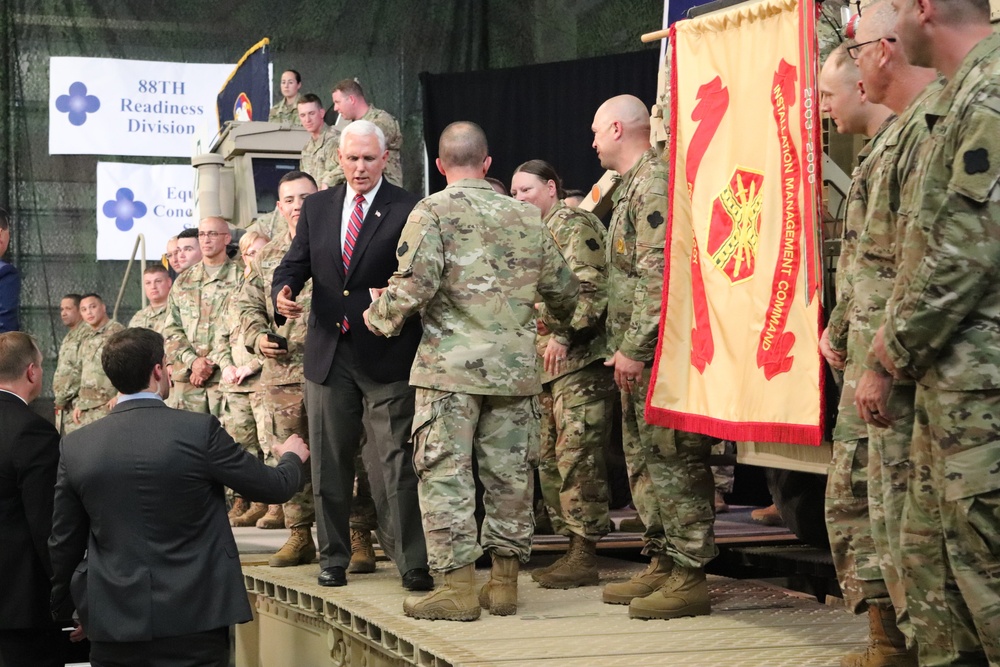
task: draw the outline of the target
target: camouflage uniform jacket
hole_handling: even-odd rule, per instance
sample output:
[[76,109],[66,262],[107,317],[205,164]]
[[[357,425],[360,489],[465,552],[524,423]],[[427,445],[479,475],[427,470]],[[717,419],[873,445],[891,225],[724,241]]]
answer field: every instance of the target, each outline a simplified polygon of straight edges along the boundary
[[216,327],[214,348],[209,357],[222,369],[231,366],[241,367],[246,365],[252,372],[241,384],[220,383],[220,388],[223,392],[234,393],[254,393],[258,388],[262,364],[257,355],[247,348],[241,335],[239,306],[237,299],[245,280],[241,276],[234,290],[230,292],[224,304],[221,325]]
[[846,351],[847,355],[838,413],[833,436],[835,441],[848,442],[868,437],[867,425],[857,414],[854,404],[855,391],[863,369],[862,360],[868,348],[860,348],[860,338],[852,328],[852,315],[856,310],[854,285],[856,256],[859,237],[863,230],[869,209],[871,179],[882,159],[885,147],[884,140],[895,118],[890,115],[858,155],[859,164],[852,173],[852,184],[848,194],[846,214],[836,277],[838,301],[829,318],[827,330],[831,346],[836,350]]
[[848,363],[863,364],[862,370],[884,371],[870,350],[875,333],[884,320],[886,304],[893,291],[899,268],[903,262],[902,250],[909,219],[904,203],[912,198],[913,178],[928,130],[923,115],[943,86],[935,80],[922,91],[898,118],[882,140],[883,150],[869,181],[869,204],[863,229],[858,239],[853,270],[854,304],[850,317],[850,332],[853,337],[848,343]]
[[[204,264],[200,262],[181,273],[172,287],[168,299],[166,324],[163,332],[168,361],[173,364],[173,379],[186,382],[190,376],[190,368],[197,358],[210,356],[215,342],[216,328],[222,324],[225,303],[230,292],[236,287],[239,274],[238,265],[227,259],[213,277],[207,273]],[[216,383],[222,378],[218,367],[206,383]]]
[[869,180],[877,160],[869,159],[874,150],[881,151],[880,143],[895,116],[889,116],[871,139],[867,142],[858,155],[858,164],[852,172],[852,183],[846,199],[847,203],[840,250],[836,272],[836,283],[837,303],[828,316],[827,333],[831,347],[841,352],[846,351],[849,323],[849,315],[853,307],[853,268],[859,235],[861,234],[869,201]]
[[660,316],[665,259],[664,255],[667,205],[668,167],[652,147],[624,174],[612,198],[613,207],[607,243],[608,297],[607,325],[609,356],[618,350],[632,360],[651,362],[655,354]]
[[[556,336],[558,342],[569,346],[566,362],[561,364],[559,373],[551,376],[543,371],[542,382],[546,383],[587,366],[591,363],[605,357],[607,346],[605,323],[607,308],[607,286],[605,274],[606,258],[605,243],[606,231],[598,218],[589,212],[571,208],[559,201],[549,211],[544,221],[560,252],[580,282],[579,298],[568,336]],[[540,358],[544,352],[552,334],[538,336],[536,347]],[[543,304],[538,305],[538,318],[548,324],[548,308]]]
[[167,304],[155,309],[151,303],[136,313],[131,319],[128,325],[131,328],[147,328],[162,334],[166,321]]
[[477,395],[529,396],[540,393],[541,385],[535,345],[536,329],[535,308],[536,294],[541,294],[555,322],[557,334],[566,332],[575,309],[580,283],[557,250],[535,207],[495,193],[485,180],[465,178],[418,202],[409,216],[398,245],[399,266],[384,294],[371,305],[370,324],[385,335],[399,334],[407,317],[421,312],[424,333],[409,377],[412,386]]
[[259,354],[256,343],[260,335],[270,332],[277,332],[288,340],[288,354],[274,359],[264,357],[261,379],[262,386],[301,385],[304,381],[304,348],[312,294],[312,279],[308,280],[296,298],[296,302],[303,307],[303,316],[294,320],[289,319],[281,328],[275,326],[273,301],[269,297],[272,289],[274,271],[290,247],[292,239],[288,231],[274,239],[258,251],[256,257],[250,262],[251,272],[240,289],[237,299],[240,323],[240,334],[246,345]]
[[53,383],[54,401],[57,408],[71,408],[79,392],[80,382],[80,363],[79,348],[82,341],[89,336],[92,330],[85,322],[81,321],[72,329],[68,331],[61,344],[58,357],[57,367],[54,374]]
[[388,181],[403,188],[401,159],[400,152],[403,139],[398,123],[389,113],[370,105],[368,111],[362,116],[361,120],[370,121],[379,127],[385,135],[386,147],[389,153],[387,162],[384,171],[384,175]]
[[914,217],[907,230],[904,255],[922,256],[897,298],[895,290],[887,310],[884,333],[888,355],[903,373],[930,388],[949,391],[997,390],[1000,386],[1000,182],[1000,35],[994,33],[977,44],[964,59],[961,66],[925,114],[932,145],[913,178],[920,178]]
[[275,123],[287,123],[301,126],[301,122],[298,114],[297,106],[302,97],[300,94],[297,94],[292,104],[288,104],[284,97],[276,104],[269,109],[268,122]]
[[300,164],[300,170],[312,175],[317,183],[332,186],[344,181],[345,179],[338,160],[338,152],[340,130],[333,127],[326,127],[318,138],[310,138],[301,151]]
[[110,336],[126,328],[115,320],[109,320],[96,331],[84,323],[91,332],[80,344],[79,350],[80,356],[80,384],[79,395],[73,407],[83,410],[87,410],[101,407],[117,394],[117,391],[106,376],[101,363],[101,354],[104,345]]

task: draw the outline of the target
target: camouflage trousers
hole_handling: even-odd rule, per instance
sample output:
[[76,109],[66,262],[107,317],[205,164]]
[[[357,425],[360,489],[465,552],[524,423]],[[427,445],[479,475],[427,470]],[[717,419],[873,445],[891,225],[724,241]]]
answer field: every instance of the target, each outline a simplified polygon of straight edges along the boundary
[[911,470],[910,459],[910,447],[913,431],[915,386],[894,384],[889,401],[889,413],[896,419],[888,430],[869,426],[868,499],[871,531],[883,578],[897,616],[897,626],[910,640],[914,639],[907,609],[901,569],[902,557],[900,547],[901,527]]
[[631,393],[621,391],[623,418],[622,431],[623,445],[633,502],[645,527],[643,553],[648,555],[665,553],[684,567],[702,568],[718,554],[714,540],[714,493],[713,480],[707,462],[713,440],[707,437],[648,424],[644,415],[647,392],[651,377],[651,369],[647,367]]
[[[303,384],[276,386],[262,386],[252,396],[252,404],[262,451],[265,452],[265,463],[271,466],[277,466],[277,461],[271,453],[274,444],[283,442],[294,433],[308,441],[308,427],[304,401]],[[286,528],[315,524],[312,486],[307,475],[305,484],[296,494],[283,505]]]
[[[263,456],[259,445],[256,424],[251,404],[251,393],[222,392],[220,421],[223,427],[243,449],[263,461]],[[232,500],[235,494],[232,489],[226,488],[227,499]]]
[[917,386],[915,402],[915,424],[910,456],[913,471],[908,491],[901,536],[902,567],[910,618],[918,645],[921,665],[984,665],[1000,665],[1000,420],[1000,390],[959,392],[943,391]]
[[833,457],[828,471],[825,502],[825,519],[834,565],[846,605],[853,613],[863,613],[867,608],[867,603],[889,604],[889,597],[872,534],[872,523],[869,513],[869,445],[867,437],[855,441],[833,441]]
[[174,380],[171,392],[176,408],[194,412],[211,414],[221,419],[222,409],[222,393],[218,383],[206,386],[196,387],[188,382]]
[[[503,556],[516,556],[523,564],[529,560],[533,525],[531,468],[536,463],[539,444],[540,412],[537,397],[468,395],[417,387],[413,427],[414,465],[419,481],[418,490],[429,565],[436,571],[449,571],[472,563],[486,551]],[[475,453],[479,477],[485,489],[484,500],[486,515],[482,525],[482,548],[477,541],[475,510],[476,489],[472,462]]]
[[[712,471],[715,489],[719,493],[731,493],[734,485],[734,476],[735,466],[731,465],[717,465],[711,467]],[[711,454],[717,456],[735,454],[735,442],[731,441],[721,440],[712,445]]]
[[596,541],[610,531],[609,498],[604,448],[610,436],[614,391],[613,372],[599,361],[548,383],[539,398],[542,412],[541,427],[541,443],[538,470],[543,498],[555,532],[564,535],[574,534]]

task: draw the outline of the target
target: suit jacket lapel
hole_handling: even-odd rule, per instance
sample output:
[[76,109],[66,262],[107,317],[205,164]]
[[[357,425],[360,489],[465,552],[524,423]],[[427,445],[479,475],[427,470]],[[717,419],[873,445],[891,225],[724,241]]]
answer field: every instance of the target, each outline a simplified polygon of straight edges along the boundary
[[353,254],[350,267],[347,275],[348,279],[355,271],[356,267],[360,262],[365,251],[380,223],[388,213],[392,198],[389,192],[389,183],[383,180],[363,222]]
[[341,278],[342,282],[346,282],[345,277],[343,263],[343,247],[340,240],[341,239],[342,217],[346,190],[346,186],[339,186],[334,189],[331,204],[332,223],[327,230],[333,235],[330,243],[334,252],[334,264],[336,268],[337,275]]

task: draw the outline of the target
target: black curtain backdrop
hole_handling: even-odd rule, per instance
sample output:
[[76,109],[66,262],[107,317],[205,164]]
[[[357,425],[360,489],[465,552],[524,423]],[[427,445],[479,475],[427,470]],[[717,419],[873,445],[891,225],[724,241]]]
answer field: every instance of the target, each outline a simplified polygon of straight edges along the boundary
[[461,120],[474,121],[483,128],[488,138],[493,162],[489,175],[499,179],[509,187],[513,170],[528,159],[543,159],[551,163],[560,175],[566,188],[588,189],[604,174],[592,146],[591,125],[594,113],[604,100],[619,94],[631,94],[638,97],[649,107],[655,102],[659,54],[658,47],[633,53],[531,66],[455,74],[421,74],[424,102],[424,136],[430,158],[430,192],[445,188],[445,180],[434,166],[440,134],[449,123]]

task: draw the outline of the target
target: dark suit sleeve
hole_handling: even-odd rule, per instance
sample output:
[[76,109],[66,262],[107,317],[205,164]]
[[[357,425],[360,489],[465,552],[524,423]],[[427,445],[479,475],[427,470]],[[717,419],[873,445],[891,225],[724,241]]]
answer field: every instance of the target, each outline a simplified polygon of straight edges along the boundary
[[18,316],[20,291],[21,287],[19,274],[13,266],[4,262],[0,261],[0,333],[20,330]]
[[315,207],[315,194],[305,199],[296,228],[296,233],[289,249],[281,262],[274,272],[272,282],[272,291],[270,297],[274,306],[275,325],[280,326],[284,325],[286,318],[277,311],[276,297],[283,287],[287,285],[291,288],[293,296],[297,296],[305,284],[312,276],[309,231],[309,213],[312,209],[309,205],[311,198]]
[[[59,462],[52,519],[52,532],[48,544],[52,570],[52,585],[50,605],[54,618],[64,618],[68,616],[66,610],[74,607],[70,597],[70,582],[74,571],[83,559],[87,548],[90,528],[89,518],[79,497],[71,485],[68,477],[65,456],[61,456]],[[66,444],[64,440],[60,448]]]
[[296,455],[289,453],[284,456],[276,467],[269,467],[241,447],[225,430],[217,419],[212,418],[209,433],[207,452],[212,478],[245,497],[268,504],[281,504],[288,500],[301,488],[303,481],[302,463]]
[[48,575],[52,575],[47,542],[51,531],[54,495],[59,457],[59,435],[52,425],[39,417],[22,434],[18,441],[15,455],[19,461],[17,482],[26,516],[34,549],[45,567]]

